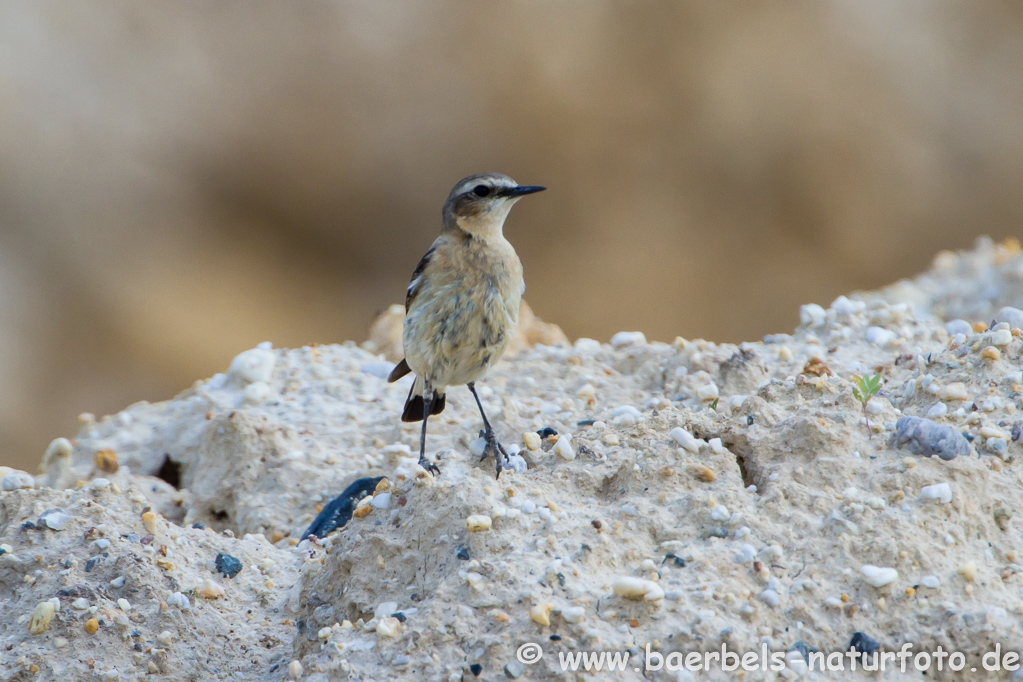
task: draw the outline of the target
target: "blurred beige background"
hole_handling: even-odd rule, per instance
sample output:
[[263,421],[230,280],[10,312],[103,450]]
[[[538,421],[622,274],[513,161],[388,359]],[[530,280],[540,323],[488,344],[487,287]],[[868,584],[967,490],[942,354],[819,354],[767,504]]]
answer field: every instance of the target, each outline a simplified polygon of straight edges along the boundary
[[495,169],[551,190],[516,207],[506,230],[525,262],[528,300],[541,318],[559,323],[569,335],[607,339],[614,331],[638,329],[659,340],[681,336],[736,341],[794,327],[800,302],[828,303],[841,292],[877,286],[922,270],[938,249],[967,247],[978,234],[1019,235],[1023,208],[1023,7],[1019,2],[598,2],[372,2],[8,2],[0,12],[0,463],[33,468],[51,437],[76,433],[78,412],[110,413],[137,399],[160,400],[227,366],[233,355],[265,339],[282,346],[363,338],[374,314],[402,298],[410,272],[437,232],[441,203],[456,179],[473,172]]

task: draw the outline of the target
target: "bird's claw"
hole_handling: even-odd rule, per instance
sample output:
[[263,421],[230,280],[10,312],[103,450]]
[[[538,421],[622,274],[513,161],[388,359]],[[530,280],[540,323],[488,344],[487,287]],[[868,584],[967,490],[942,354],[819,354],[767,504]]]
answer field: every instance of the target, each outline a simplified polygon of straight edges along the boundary
[[418,464],[425,470],[432,475],[436,476],[440,476],[440,469],[436,465],[425,458],[420,458]]
[[481,431],[479,436],[485,439],[486,444],[480,461],[483,461],[489,455],[493,455],[496,462],[496,478],[499,478],[501,472],[509,462],[509,456],[493,432],[488,433],[485,431]]

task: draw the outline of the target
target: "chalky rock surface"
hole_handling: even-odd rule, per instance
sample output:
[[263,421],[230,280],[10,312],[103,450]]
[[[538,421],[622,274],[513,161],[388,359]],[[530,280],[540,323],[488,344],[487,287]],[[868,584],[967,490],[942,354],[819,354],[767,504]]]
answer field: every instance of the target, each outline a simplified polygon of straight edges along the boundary
[[[452,388],[445,413],[430,420],[429,452],[443,471],[435,480],[415,466],[419,424],[402,425],[398,417],[412,377],[389,386],[385,360],[353,344],[284,350],[264,346],[242,353],[226,371],[161,404],[140,403],[84,427],[68,448],[55,446],[36,479],[0,494],[0,680],[17,679],[338,680],[576,679],[560,671],[558,652],[629,650],[629,668],[612,679],[643,680],[641,650],[648,644],[657,651],[789,651],[793,677],[806,673],[798,651],[845,651],[856,632],[893,651],[910,641],[920,650],[963,651],[972,666],[997,641],[1003,650],[1023,648],[1023,465],[1013,427],[1023,419],[1020,330],[1005,324],[949,333],[935,303],[950,296],[945,278],[956,274],[959,292],[993,291],[991,277],[1003,277],[1003,292],[1018,291],[1023,262],[1017,248],[984,242],[967,255],[941,257],[938,269],[908,284],[924,293],[917,302],[885,300],[889,292],[842,297],[829,306],[805,306],[798,329],[739,346],[702,341],[648,342],[639,334],[618,335],[613,346],[583,339],[572,345],[530,347],[500,363],[479,388],[500,437],[529,467],[494,480],[494,464],[469,453],[481,425],[469,391]],[[953,460],[920,456],[894,438],[899,419],[928,415],[968,444]],[[320,510],[357,478],[385,476],[342,529],[317,542],[298,538]],[[1023,306],[1012,297],[973,303],[960,297],[953,315],[986,325],[990,306]],[[864,409],[852,394],[851,378],[865,372],[883,375],[882,390]],[[54,597],[60,605],[44,632],[30,634],[32,613]],[[515,660],[518,647],[538,642],[545,655],[532,666]],[[221,552],[245,566],[231,580],[216,570]],[[965,673],[906,674],[905,679],[977,679]],[[117,472],[98,470],[97,452],[115,452]],[[731,674],[713,670],[694,679],[731,679]],[[690,679],[661,670],[644,679]],[[756,670],[744,679],[784,679]],[[962,274],[984,272],[984,288]],[[541,438],[535,432],[550,427],[559,435]]]

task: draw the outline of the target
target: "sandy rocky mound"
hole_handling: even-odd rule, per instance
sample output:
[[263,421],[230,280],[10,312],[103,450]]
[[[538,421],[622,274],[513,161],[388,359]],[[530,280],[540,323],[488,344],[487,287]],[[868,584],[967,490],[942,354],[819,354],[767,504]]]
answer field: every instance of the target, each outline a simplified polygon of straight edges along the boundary
[[[418,427],[397,420],[411,378],[387,385],[391,361],[352,343],[284,350],[262,345],[237,356],[228,370],[161,404],[138,403],[113,416],[87,421],[76,439],[53,441],[38,476],[0,469],[0,679],[427,680],[575,679],[559,669],[557,652],[630,650],[630,668],[612,679],[641,679],[642,651],[762,650],[788,652],[785,672],[748,672],[745,680],[807,677],[800,649],[844,650],[859,631],[891,650],[913,641],[918,649],[963,651],[974,666],[989,647],[1023,648],[1023,488],[1021,456],[1023,259],[1017,245],[981,241],[973,252],[940,255],[929,273],[887,289],[802,308],[798,329],[739,346],[701,341],[647,342],[640,333],[620,333],[606,345],[590,339],[524,348],[500,364],[480,388],[500,436],[528,468],[494,478],[494,460],[478,463],[480,420],[467,390],[452,389],[445,413],[431,420],[429,448],[443,472],[434,480],[415,466]],[[297,540],[319,509],[354,479],[366,476],[388,477],[343,530],[319,542]],[[868,404],[869,432],[850,380],[864,372],[882,374],[883,390]],[[540,643],[545,656],[531,667],[518,662],[515,651],[525,642]],[[648,680],[691,680],[689,673],[646,672]],[[929,417],[931,431],[908,428],[903,416]],[[961,454],[953,459],[919,456],[928,447]],[[731,679],[731,675],[696,673],[694,679]],[[911,679],[953,679],[934,671]],[[386,352],[387,337],[369,346]]]

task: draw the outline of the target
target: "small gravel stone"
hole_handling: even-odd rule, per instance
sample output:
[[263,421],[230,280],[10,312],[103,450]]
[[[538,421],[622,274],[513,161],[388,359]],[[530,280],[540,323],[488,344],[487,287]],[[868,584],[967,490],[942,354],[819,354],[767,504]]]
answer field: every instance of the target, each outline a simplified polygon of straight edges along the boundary
[[970,445],[960,432],[949,426],[940,425],[930,420],[907,416],[899,419],[896,423],[896,429],[890,440],[898,447],[905,447],[915,454],[929,457],[936,455],[943,460],[951,460],[958,456],[969,455]]
[[523,442],[527,449],[531,451],[536,451],[540,449],[541,445],[541,438],[538,433],[530,431],[523,433]]
[[493,522],[491,517],[487,515],[470,515],[466,520],[466,528],[472,532],[478,532],[489,531],[492,527]]
[[895,582],[898,578],[898,570],[888,567],[880,567],[868,564],[862,565],[860,571],[866,582],[876,588],[879,588]]
[[800,307],[800,325],[807,327],[818,327],[823,325],[826,321],[826,310],[821,306],[817,304],[807,304]]
[[38,519],[37,525],[41,527],[45,527],[55,531],[63,531],[67,526],[73,517],[62,509],[51,509],[43,512]]
[[968,321],[960,319],[956,319],[950,321],[945,324],[945,328],[949,335],[954,337],[958,334],[961,334],[967,338],[973,334],[973,328]]
[[684,449],[693,454],[698,454],[700,447],[700,442],[686,430],[679,427],[675,427],[668,434]]
[[29,624],[29,632],[33,635],[40,635],[48,629],[56,611],[55,606],[51,600],[45,602],[40,602],[35,608],[31,616]]
[[780,597],[777,591],[773,589],[766,589],[760,593],[760,599],[773,608],[780,606]]
[[525,665],[515,659],[505,664],[504,669],[506,676],[510,679],[517,679],[525,672]]
[[21,489],[29,489],[35,487],[34,479],[31,475],[23,473],[10,473],[5,476],[0,484],[0,488],[4,491],[11,491]]
[[544,602],[535,605],[529,610],[530,619],[534,622],[542,626],[550,626],[550,615],[554,608],[552,604]]
[[227,553],[221,552],[216,555],[215,562],[216,572],[221,574],[228,578],[234,578],[243,568],[241,561],[235,557]]
[[582,607],[567,607],[560,612],[564,620],[570,623],[579,624],[585,622],[585,609]]
[[641,332],[627,332],[623,331],[617,333],[611,337],[610,342],[614,348],[619,348],[634,345],[641,345],[646,343],[646,336]]
[[926,486],[920,490],[919,497],[924,500],[933,500],[943,504],[947,504],[951,502],[953,497],[953,493],[950,485],[947,481],[942,483]]
[[1011,328],[1023,329],[1023,310],[1010,306],[1005,306],[999,310],[995,318],[998,322],[1007,322]]
[[560,434],[553,448],[554,452],[563,459],[570,462],[576,458],[576,453],[571,444],[570,436],[566,434]]
[[879,650],[880,646],[877,641],[861,632],[855,632],[850,641],[849,648],[853,649],[861,654],[865,654],[869,655],[873,654]]
[[920,584],[925,587],[932,589],[937,589],[940,585],[940,581],[938,577],[933,575],[927,575],[922,578]]
[[166,599],[168,605],[176,607],[183,611],[187,611],[191,608],[191,604],[189,598],[181,592],[174,592]]
[[649,580],[628,576],[624,576],[615,579],[612,586],[614,594],[630,600],[635,600],[656,601],[664,598],[664,593],[661,587],[656,583]]
[[377,624],[376,631],[378,635],[389,638],[396,638],[400,633],[400,628],[401,624],[399,620],[392,616],[386,616],[388,617],[381,618]]

